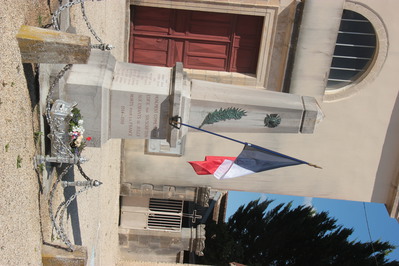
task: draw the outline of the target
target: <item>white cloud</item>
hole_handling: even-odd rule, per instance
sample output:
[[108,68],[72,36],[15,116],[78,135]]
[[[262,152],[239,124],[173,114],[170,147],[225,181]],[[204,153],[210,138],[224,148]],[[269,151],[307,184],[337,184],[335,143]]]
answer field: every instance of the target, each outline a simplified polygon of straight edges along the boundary
[[267,195],[268,194],[262,193],[260,197],[260,201],[258,202],[262,202],[266,200],[267,199]]
[[302,205],[305,205],[307,207],[311,207],[314,212],[317,212],[317,210],[313,205],[313,198],[311,197],[304,197],[304,199]]
[[307,207],[312,207],[313,209],[313,198],[311,197],[304,197],[304,199],[302,205],[305,205]]

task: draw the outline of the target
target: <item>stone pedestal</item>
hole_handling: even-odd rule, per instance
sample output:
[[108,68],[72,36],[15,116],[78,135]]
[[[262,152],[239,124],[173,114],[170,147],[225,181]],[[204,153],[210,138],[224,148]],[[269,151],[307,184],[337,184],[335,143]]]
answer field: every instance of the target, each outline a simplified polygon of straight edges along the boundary
[[99,147],[109,139],[109,125],[110,93],[116,60],[109,52],[104,52],[97,50],[93,50],[87,64],[75,64],[71,69],[62,92],[60,92],[60,98],[64,99],[68,102],[77,102],[77,109],[80,109],[84,122],[83,126],[85,129],[84,137],[91,137],[91,141],[86,143],[88,146]]
[[184,75],[181,62],[174,68],[157,67],[126,63],[116,62],[113,56],[108,52],[93,50],[87,64],[77,64],[72,67],[64,87],[60,89],[59,96],[67,102],[77,102],[83,116],[85,132],[85,137],[91,137],[91,141],[86,144],[90,146],[99,147],[111,138],[119,138],[123,139],[134,138],[147,140],[147,152],[155,154],[163,154],[182,155],[186,130],[176,130],[169,125],[169,118],[176,115],[182,116],[183,121],[188,122],[190,86]]

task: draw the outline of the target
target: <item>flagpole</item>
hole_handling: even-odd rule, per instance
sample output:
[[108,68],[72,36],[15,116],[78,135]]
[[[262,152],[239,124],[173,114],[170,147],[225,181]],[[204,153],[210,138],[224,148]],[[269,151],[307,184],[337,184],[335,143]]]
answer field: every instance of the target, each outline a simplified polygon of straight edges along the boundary
[[196,130],[200,131],[217,136],[223,138],[236,142],[242,144],[246,145],[250,145],[250,144],[245,142],[234,139],[226,136],[222,135],[197,127],[187,124],[177,121],[175,122],[171,122],[173,123],[182,125]]
[[235,139],[213,132],[181,122],[180,120],[181,118],[177,116],[170,118],[170,125],[178,129],[181,127],[177,126],[178,124],[184,126],[200,131],[226,139],[232,141],[248,146],[261,150],[280,156],[289,159],[294,160],[307,165],[317,168],[322,169],[321,167],[296,158],[292,157],[273,151],[253,144],[245,142]]

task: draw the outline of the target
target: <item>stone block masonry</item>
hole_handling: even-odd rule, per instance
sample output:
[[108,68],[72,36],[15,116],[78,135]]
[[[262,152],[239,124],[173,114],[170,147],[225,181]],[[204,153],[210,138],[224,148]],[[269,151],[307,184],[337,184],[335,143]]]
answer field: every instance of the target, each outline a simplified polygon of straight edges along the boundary
[[82,64],[86,63],[90,55],[90,38],[86,36],[73,34],[24,25],[20,29],[16,37],[17,38],[21,54],[22,63],[38,63],[61,64]]

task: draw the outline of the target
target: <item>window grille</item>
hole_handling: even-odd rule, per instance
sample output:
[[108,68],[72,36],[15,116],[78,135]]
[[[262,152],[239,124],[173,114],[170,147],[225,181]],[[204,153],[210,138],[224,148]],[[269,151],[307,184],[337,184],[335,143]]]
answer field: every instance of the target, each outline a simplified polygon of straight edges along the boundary
[[332,90],[340,88],[351,83],[361,76],[367,69],[374,56],[376,48],[376,36],[374,28],[370,22],[363,16],[355,12],[348,10],[344,10],[342,17],[335,48],[327,84],[327,90]]
[[183,201],[181,200],[162,199],[150,198],[149,208],[148,225],[148,229],[160,230],[177,231],[181,231],[183,212]]

